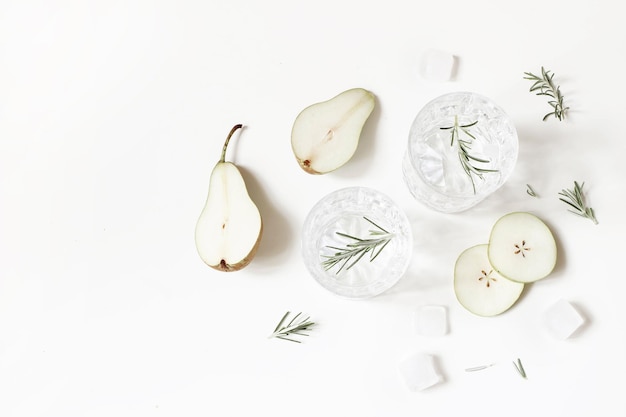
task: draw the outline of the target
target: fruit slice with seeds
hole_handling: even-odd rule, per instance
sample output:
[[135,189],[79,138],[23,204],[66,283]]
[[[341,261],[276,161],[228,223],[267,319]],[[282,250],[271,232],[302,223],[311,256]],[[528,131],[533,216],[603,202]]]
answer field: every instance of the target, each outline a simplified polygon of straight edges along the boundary
[[488,256],[488,244],[481,244],[469,248],[462,252],[456,262],[454,272],[454,289],[456,297],[460,304],[469,311],[479,316],[494,316],[502,313],[510,308],[519,298],[524,288],[524,283],[512,281],[503,277],[491,266]]
[[527,283],[536,281],[545,277],[550,274],[556,265],[557,253],[556,243],[553,234],[546,224],[535,215],[525,212],[514,212],[503,216],[497,220],[492,229],[489,242],[488,253],[489,260],[496,271],[507,278],[518,282]]

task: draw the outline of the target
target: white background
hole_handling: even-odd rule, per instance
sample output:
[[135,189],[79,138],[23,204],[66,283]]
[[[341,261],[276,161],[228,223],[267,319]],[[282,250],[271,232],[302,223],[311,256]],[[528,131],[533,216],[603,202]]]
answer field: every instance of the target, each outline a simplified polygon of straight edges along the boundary
[[[387,1],[91,1],[2,1],[0,8],[0,416],[325,416],[443,416],[462,415],[555,416],[626,415],[623,392],[626,363],[624,244],[624,166],[625,29],[615,1],[532,0],[515,3],[483,0]],[[425,102],[450,91],[474,91],[494,99],[514,118],[521,150],[515,171],[503,188],[475,208],[459,214],[437,214],[415,201],[403,184],[400,166],[411,122]],[[311,206],[330,191],[353,184],[381,190],[394,199],[410,217],[415,239],[412,263],[403,279],[387,293],[366,301],[342,300],[323,289],[308,275],[300,256],[300,228]],[[544,219],[556,236],[561,257],[552,276],[527,287],[520,301],[508,312],[494,318],[478,318],[456,302],[451,284],[454,261],[463,248],[486,242],[492,223],[504,213],[527,209]],[[230,145],[227,157],[239,166],[266,224],[258,255],[244,271],[227,274],[211,270],[197,256],[192,233],[206,196],[209,176],[229,129],[238,122],[246,126]],[[377,107],[365,126],[357,153],[347,165],[328,175],[310,176],[300,169],[290,149],[290,129],[300,109],[352,87],[365,87],[377,96]],[[530,93],[524,71],[539,72],[542,65],[553,71],[571,110],[567,121],[540,120],[549,109],[546,99]],[[445,381],[426,391],[410,392],[398,374],[397,364],[413,352],[433,354]],[[586,325],[566,341],[553,339],[543,326],[542,312],[560,298],[570,301],[586,317]],[[307,311],[318,324],[302,345],[267,337],[285,311]],[[445,82],[425,81],[418,73],[422,53],[432,48],[455,54],[460,64],[455,79]],[[416,335],[411,318],[419,305],[444,305],[448,310],[449,334],[436,339]],[[596,211],[599,225],[568,213],[557,192],[584,180],[588,202]],[[522,379],[510,363],[520,357],[529,377]],[[495,362],[494,367],[469,374],[465,368]],[[525,184],[531,184],[541,198],[528,197]]]

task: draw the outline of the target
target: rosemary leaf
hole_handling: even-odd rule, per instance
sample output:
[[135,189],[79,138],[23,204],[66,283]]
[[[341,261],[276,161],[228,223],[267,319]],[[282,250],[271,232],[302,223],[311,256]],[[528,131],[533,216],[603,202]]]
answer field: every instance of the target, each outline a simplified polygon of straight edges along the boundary
[[587,206],[584,196],[583,191],[584,182],[580,184],[576,181],[574,181],[574,189],[564,189],[558,193],[561,196],[559,200],[567,204],[569,207],[568,211],[585,218],[592,220],[594,224],[598,225],[594,210],[590,207]]
[[490,364],[473,367],[467,368],[464,370],[467,372],[473,372],[483,370],[488,368],[494,365],[493,363]]
[[391,240],[393,235],[366,217],[362,217],[377,229],[368,230],[370,238],[360,238],[341,232],[337,231],[336,235],[352,240],[343,247],[329,246],[326,247],[335,251],[332,255],[321,255],[325,259],[322,263],[323,268],[328,271],[338,265],[339,267],[335,274],[338,274],[344,270],[348,270],[356,264],[368,253],[370,253],[370,262],[374,261]]
[[472,164],[472,161],[482,163],[489,163],[490,161],[471,154],[471,141],[460,139],[459,130],[460,130],[473,140],[477,138],[468,130],[479,122],[477,121],[459,126],[458,120],[458,116],[455,115],[454,119],[454,123],[452,126],[440,127],[441,130],[451,130],[450,141],[450,146],[454,146],[455,140],[458,146],[458,155],[462,168],[471,181],[474,194],[476,193],[476,188],[473,175],[477,176],[478,178],[483,179],[483,173],[498,172],[497,170],[478,167]]
[[308,331],[316,323],[310,321],[310,317],[300,318],[303,313],[298,313],[291,319],[287,325],[283,325],[290,314],[288,310],[283,316],[277,325],[273,333],[269,336],[270,338],[274,337],[280,339],[286,340],[297,343],[301,343],[302,342],[294,338],[288,337],[292,335],[303,336],[309,336],[308,334],[302,332]]
[[281,319],[277,325],[274,331],[275,334],[279,329],[289,314],[289,311],[287,311],[283,317]]
[[541,77],[526,71],[524,79],[534,81],[529,91],[534,92],[538,95],[548,96],[554,99],[547,102],[552,107],[553,111],[545,115],[542,120],[545,121],[551,116],[553,116],[559,120],[564,120],[569,107],[565,107],[564,102],[564,97],[561,93],[560,86],[556,86],[553,81],[554,75],[551,71],[547,70],[543,67],[541,67]]
[[518,357],[517,361],[513,361],[513,363],[515,367],[518,372],[523,378],[527,379],[527,376],[524,368],[522,364],[520,359]]

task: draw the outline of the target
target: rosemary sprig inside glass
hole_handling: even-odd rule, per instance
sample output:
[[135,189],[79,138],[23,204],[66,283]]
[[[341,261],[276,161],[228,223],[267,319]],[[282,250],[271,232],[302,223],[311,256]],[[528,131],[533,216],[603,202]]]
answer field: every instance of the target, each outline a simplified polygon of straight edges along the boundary
[[557,193],[563,197],[558,198],[570,206],[569,211],[575,214],[592,220],[594,224],[598,224],[598,221],[596,220],[594,210],[590,207],[588,207],[584,198],[583,191],[584,182],[581,184],[574,180],[574,189],[563,189],[561,192]]
[[[472,173],[481,179],[484,179],[483,174],[490,172],[498,172],[498,170],[492,169],[486,169],[473,165],[473,162],[485,163],[489,163],[489,160],[483,159],[470,154],[472,140],[476,140],[476,137],[468,130],[472,127],[476,125],[478,121],[463,125],[459,125],[458,116],[455,114],[453,126],[439,128],[442,130],[451,130],[450,146],[454,146],[455,139],[458,145],[458,155],[463,169],[468,176],[471,182],[474,194],[476,193],[476,189],[474,179]],[[463,132],[469,139],[461,139],[459,131]]]
[[286,325],[285,323],[290,313],[288,310],[281,319],[275,329],[273,333],[269,336],[270,338],[274,337],[285,340],[291,341],[297,343],[302,343],[298,340],[290,337],[291,335],[306,336],[310,336],[304,331],[308,331],[315,323],[309,320],[311,317],[301,318],[302,313],[296,314]]
[[345,247],[327,246],[327,248],[337,251],[331,255],[322,255],[325,260],[321,263],[325,270],[329,270],[336,266],[340,266],[336,272],[337,274],[343,270],[347,270],[353,267],[359,261],[363,258],[365,254],[370,253],[369,259],[371,263],[376,258],[392,239],[393,234],[382,228],[371,220],[364,216],[365,220],[376,228],[368,230],[369,234],[369,238],[360,238],[341,232],[336,232],[337,235],[349,239],[351,243],[347,243]]
[[563,100],[564,96],[560,93],[560,87],[555,85],[553,81],[554,73],[541,67],[541,76],[539,76],[529,72],[525,72],[526,77],[523,78],[534,82],[529,91],[534,92],[538,95],[544,95],[553,99],[547,102],[553,108],[552,112],[546,114],[543,118],[544,122],[548,117],[553,116],[559,120],[563,120],[569,107],[565,107]]

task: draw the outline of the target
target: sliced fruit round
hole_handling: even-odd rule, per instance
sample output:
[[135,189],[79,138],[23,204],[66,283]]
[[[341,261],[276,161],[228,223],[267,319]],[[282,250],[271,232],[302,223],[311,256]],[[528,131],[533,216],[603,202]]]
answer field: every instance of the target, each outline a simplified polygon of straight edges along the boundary
[[524,288],[524,284],[507,279],[499,274],[491,265],[488,258],[488,244],[482,244],[468,248],[460,254],[456,262],[454,272],[454,290],[457,299],[462,306],[473,314],[486,317],[498,315],[509,309],[519,298]]
[[489,242],[488,253],[489,261],[497,272],[509,279],[524,283],[534,282],[545,277],[550,274],[556,265],[557,253],[557,247],[553,234],[546,224],[535,215],[525,212],[514,212],[503,216],[497,220],[492,229]]

